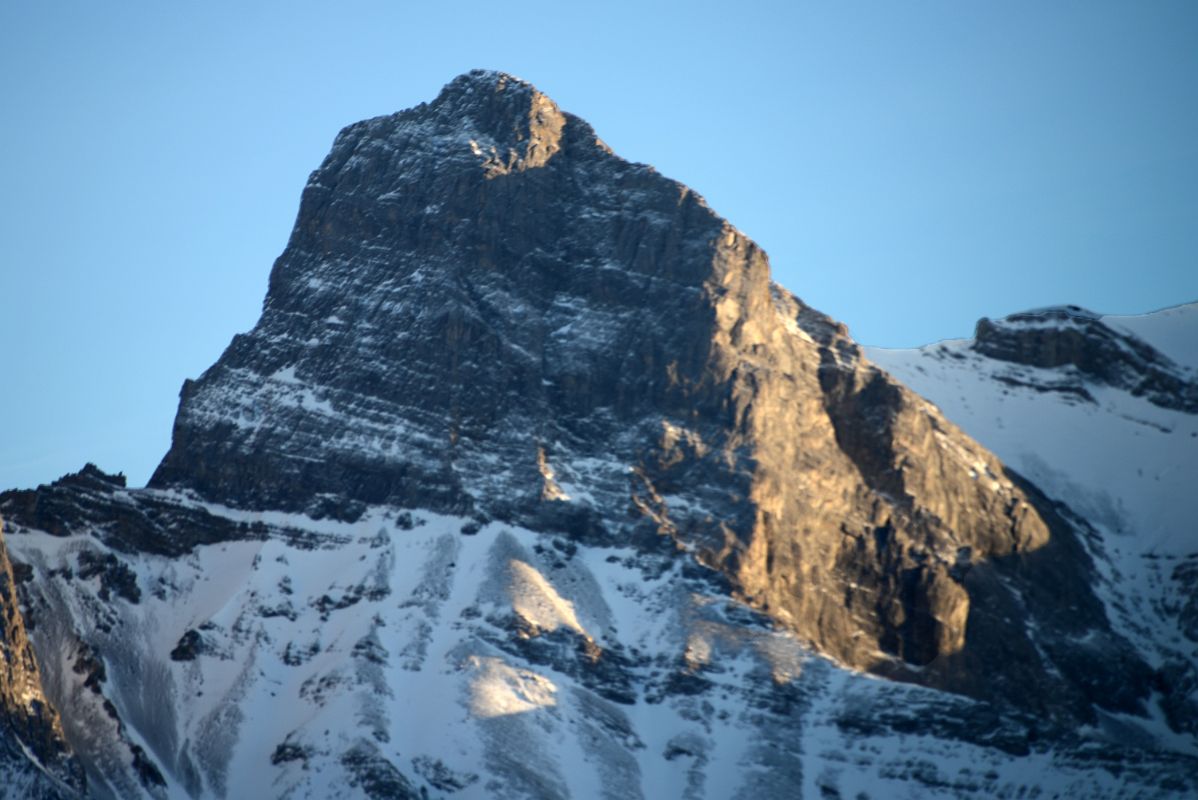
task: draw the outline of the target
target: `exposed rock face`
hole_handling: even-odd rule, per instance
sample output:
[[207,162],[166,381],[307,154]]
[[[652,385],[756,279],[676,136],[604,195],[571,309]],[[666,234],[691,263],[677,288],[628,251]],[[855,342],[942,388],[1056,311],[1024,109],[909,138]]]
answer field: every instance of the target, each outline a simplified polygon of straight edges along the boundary
[[[0,775],[14,788],[18,786],[29,797],[68,797],[84,788],[83,776],[71,759],[57,710],[49,703],[43,691],[40,672],[33,648],[28,637],[17,594],[17,583],[2,531],[0,531]],[[31,755],[31,761],[23,758],[23,751]]]
[[991,358],[1044,369],[1067,368],[1066,381],[1043,385],[1044,390],[1072,392],[1090,398],[1083,385],[1088,382],[1124,389],[1161,407],[1198,414],[1198,381],[1183,368],[1138,338],[1108,326],[1099,315],[1076,306],[1060,306],[1016,314],[994,321],[984,318],[978,322],[973,346],[976,351]]

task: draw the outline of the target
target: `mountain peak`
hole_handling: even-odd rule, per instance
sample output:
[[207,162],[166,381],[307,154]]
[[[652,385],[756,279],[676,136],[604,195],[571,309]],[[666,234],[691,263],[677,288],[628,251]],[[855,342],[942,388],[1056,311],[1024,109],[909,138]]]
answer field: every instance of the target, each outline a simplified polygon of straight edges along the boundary
[[[488,177],[544,166],[563,146],[562,136],[568,119],[555,103],[531,84],[507,73],[490,70],[473,70],[450,81],[431,103],[394,115],[393,119],[402,123],[423,123],[440,129],[477,159]],[[575,118],[586,133],[590,128]]]
[[444,86],[441,93],[464,93],[468,94],[478,91],[501,91],[508,88],[521,89],[529,91],[536,91],[532,84],[518,77],[504,71],[476,68],[455,77]]
[[[752,603],[848,664],[992,698],[1011,683],[1044,680],[1016,665],[1003,679],[983,675],[987,649],[999,640],[1034,653],[1023,626],[968,627],[971,609],[994,601],[991,584],[963,582],[1027,551],[1070,553],[1073,535],[988,453],[931,411],[928,405],[864,360],[844,329],[771,284],[765,252],[714,213],[689,188],[598,149],[591,129],[521,80],[483,71],[452,81],[433,103],[347,128],[307,186],[293,237],[274,267],[262,318],[197,381],[185,385],[170,450],[151,480],[153,488],[182,489],[221,505],[357,519],[375,505],[427,508],[569,536],[577,541],[688,552]],[[1048,689],[1025,693],[1048,714],[1085,701],[1081,694]],[[1085,598],[1084,561],[1073,574],[1045,581]],[[817,590],[793,588],[810,569],[820,576]],[[1036,619],[1047,628],[1063,624],[1047,604]]]
[[556,109],[556,104],[529,82],[504,72],[489,70],[475,69],[457,76],[443,87],[437,96],[427,107],[440,109],[445,106],[457,116],[476,117],[480,115],[503,113],[511,114],[515,121],[528,112],[532,103],[539,101]]
[[[1089,797],[1093,764],[1117,763],[1120,786],[1192,786],[1193,760],[1137,744],[1111,756],[1107,721],[1119,713],[1118,737],[1157,694],[1176,731],[1193,730],[1192,671],[1151,666],[1107,616],[1094,529],[1016,474],[924,400],[864,358],[846,329],[770,282],[767,256],[686,187],[604,150],[590,129],[522,80],[482,70],[456,78],[429,104],[346,127],[305,188],[294,232],[273,268],[261,318],[200,377],[184,384],[170,450],[145,490],[91,467],[36,491],[0,493],[15,558],[0,574],[0,650],[26,622],[35,630],[47,701],[64,711],[62,731],[101,796],[423,796],[430,791],[502,797],[647,797],[680,788],[697,797],[910,794],[907,775],[929,787],[1012,796],[1045,783],[1018,756],[1071,770]],[[9,701],[37,677],[5,681],[0,668],[0,796],[13,784],[4,770],[12,722],[31,718]],[[864,679],[844,666],[953,693]],[[6,583],[26,594],[25,615]],[[856,781],[867,770],[884,789]]]

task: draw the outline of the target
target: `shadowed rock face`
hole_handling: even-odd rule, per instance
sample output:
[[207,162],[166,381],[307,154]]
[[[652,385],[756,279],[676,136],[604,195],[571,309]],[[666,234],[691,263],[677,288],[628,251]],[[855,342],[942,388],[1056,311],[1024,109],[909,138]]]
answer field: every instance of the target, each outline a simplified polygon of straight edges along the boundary
[[[1112,633],[1090,589],[1091,567],[1066,518],[925,402],[866,361],[843,328],[771,283],[766,255],[686,187],[613,155],[588,126],[525,83],[501,74],[477,71],[454,80],[431,104],[346,127],[307,184],[292,239],[273,269],[262,316],[201,378],[184,386],[171,446],[150,486],[186,489],[219,504],[353,518],[369,503],[393,503],[500,519],[593,542],[674,543],[714,569],[713,577],[828,653],[851,665],[1057,716],[1088,718],[1091,703],[1131,711],[1147,693],[1147,670]],[[1057,645],[1069,638],[1088,641],[1085,657]]]

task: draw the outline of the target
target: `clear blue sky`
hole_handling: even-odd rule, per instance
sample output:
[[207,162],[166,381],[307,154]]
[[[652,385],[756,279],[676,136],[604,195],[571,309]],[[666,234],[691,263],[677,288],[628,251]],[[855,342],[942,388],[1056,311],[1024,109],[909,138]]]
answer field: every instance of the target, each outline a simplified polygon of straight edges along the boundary
[[616,151],[690,185],[770,253],[776,280],[847,324],[863,343],[899,346],[970,334],[975,318],[1068,301],[1106,312],[1139,312],[1198,298],[1198,2],[1135,2],[676,2],[534,4],[366,2],[311,3],[13,2],[0,5],[0,283],[3,390],[0,394],[0,488],[35,485],[92,461],[142,484],[167,448],[179,386],[214,362],[233,334],[254,325],[272,262],[286,243],[303,184],[344,124],[430,100],[450,78],[475,66],[506,70],[533,82],[566,109],[585,117]]

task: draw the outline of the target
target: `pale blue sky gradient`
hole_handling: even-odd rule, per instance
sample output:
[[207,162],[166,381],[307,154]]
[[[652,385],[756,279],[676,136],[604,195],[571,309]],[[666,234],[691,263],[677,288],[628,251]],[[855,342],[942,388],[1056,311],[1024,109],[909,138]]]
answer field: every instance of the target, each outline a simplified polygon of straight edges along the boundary
[[91,461],[143,483],[167,447],[180,384],[213,363],[234,333],[250,328],[258,316],[271,264],[286,243],[304,183],[344,124],[429,101],[450,78],[475,66],[504,70],[530,80],[568,110],[586,118],[616,151],[688,184],[770,253],[776,281],[847,324],[862,343],[903,346],[970,334],[976,318],[1068,301],[1106,312],[1135,313],[1198,298],[1198,3],[1190,2],[677,2],[519,4],[402,2],[276,3],[47,2],[0,5],[0,288],[4,386],[0,396],[0,488],[33,486]]

